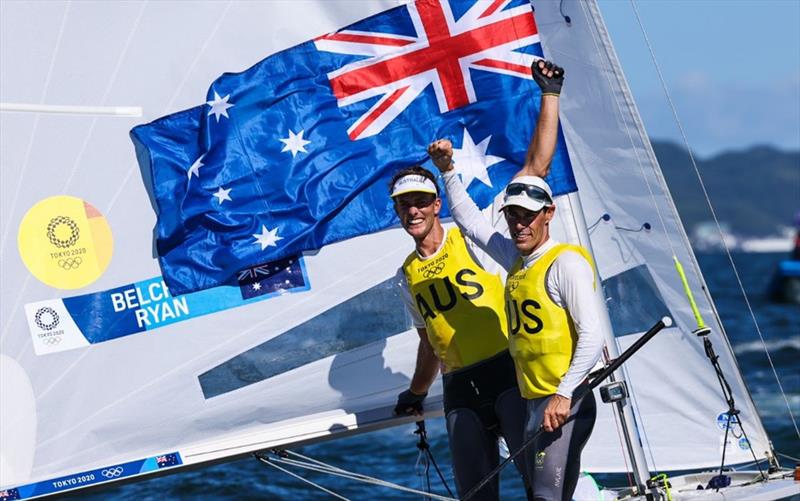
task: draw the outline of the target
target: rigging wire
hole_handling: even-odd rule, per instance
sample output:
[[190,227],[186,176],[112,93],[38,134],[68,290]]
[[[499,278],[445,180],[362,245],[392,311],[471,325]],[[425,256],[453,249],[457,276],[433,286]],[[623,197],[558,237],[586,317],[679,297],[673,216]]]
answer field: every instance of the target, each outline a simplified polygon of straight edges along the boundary
[[[619,443],[621,455],[625,468],[628,484],[631,488],[635,487],[635,483],[631,472],[632,468],[628,461],[628,457],[623,440],[622,424],[620,423],[621,417],[617,412],[612,412],[614,419],[617,436]],[[610,358],[607,346],[603,348],[605,360],[609,360]]]
[[274,463],[267,458],[262,457],[254,453],[254,457],[264,464],[265,464],[285,473],[295,478],[337,498],[346,501],[350,501],[349,499],[312,481]]
[[434,467],[442,483],[451,497],[455,497],[442,473],[431,452],[430,447],[427,441],[427,434],[424,419],[416,422],[417,429],[414,433],[420,436],[416,447],[420,450],[417,462],[418,466],[422,460],[424,467],[424,471],[427,481],[427,489],[429,493],[431,490],[429,471],[429,464],[433,464]]
[[278,457],[268,458],[259,453],[253,454],[257,459],[264,463],[279,463],[316,472],[344,478],[355,481],[392,489],[412,494],[424,496],[431,499],[442,501],[457,501],[456,498],[444,496],[407,487],[363,474],[352,472],[330,465],[318,460],[297,460],[289,458],[288,455],[293,455],[298,457],[305,458],[305,456],[286,450],[272,452]]
[[[760,339],[777,384],[779,388],[798,438],[800,438],[800,430],[785,392],[780,381],[778,374],[758,323],[727,243],[725,241],[722,229],[719,220],[711,202],[707,189],[698,168],[682,124],[678,116],[677,111],[668,89],[660,67],[656,58],[655,53],[641,19],[635,0],[630,0],[636,19],[644,38],[674,119],[679,130],[685,147],[715,224],[738,285],[757,333]],[[699,269],[694,271],[699,274]]]

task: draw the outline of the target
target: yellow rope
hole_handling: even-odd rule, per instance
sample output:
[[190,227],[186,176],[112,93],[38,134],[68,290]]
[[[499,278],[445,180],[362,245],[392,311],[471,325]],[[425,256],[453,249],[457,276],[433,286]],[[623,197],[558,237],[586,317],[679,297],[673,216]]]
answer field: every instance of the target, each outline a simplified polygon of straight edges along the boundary
[[706,327],[694,298],[683,268],[676,256],[673,256],[674,263],[684,288],[684,290],[696,320],[698,329],[702,329]]
[[667,501],[673,501],[671,495],[670,485],[669,484],[667,475],[664,473],[655,476],[651,478],[651,482],[652,481],[662,480],[664,487]]

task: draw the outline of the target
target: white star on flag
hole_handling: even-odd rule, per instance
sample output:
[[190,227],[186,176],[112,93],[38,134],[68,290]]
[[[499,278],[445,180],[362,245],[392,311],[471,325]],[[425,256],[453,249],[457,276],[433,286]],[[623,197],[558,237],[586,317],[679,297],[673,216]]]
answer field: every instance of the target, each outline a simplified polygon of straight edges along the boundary
[[302,130],[296,134],[291,130],[288,130],[289,136],[288,138],[280,138],[280,141],[284,143],[284,146],[281,152],[291,151],[293,158],[295,157],[298,152],[308,153],[304,146],[311,143],[311,141],[303,139],[304,130]]
[[226,95],[224,98],[220,97],[216,91],[214,93],[215,99],[206,103],[207,105],[211,106],[211,109],[206,116],[214,115],[218,124],[221,115],[222,116],[229,118],[227,111],[227,109],[236,106],[228,102],[230,94]]
[[469,187],[470,183],[476,178],[486,185],[492,188],[492,184],[488,174],[488,167],[504,160],[504,158],[486,154],[491,135],[488,136],[476,145],[465,127],[461,150],[453,148],[453,159],[455,170],[460,176],[465,187]]
[[190,167],[187,174],[189,180],[194,176],[199,178],[199,169],[204,165],[202,162],[204,155],[201,155]]
[[252,284],[252,289],[255,291],[259,291],[261,288],[261,284],[259,283],[256,283]]
[[220,187],[217,192],[212,195],[217,198],[220,205],[225,201],[233,201],[229,195],[232,189],[225,189],[222,187]]
[[278,237],[277,232],[278,228],[277,227],[272,230],[268,230],[265,225],[262,225],[262,230],[260,234],[255,234],[251,235],[257,240],[253,243],[259,243],[261,246],[261,250],[263,250],[270,246],[277,246],[276,242],[284,237]]

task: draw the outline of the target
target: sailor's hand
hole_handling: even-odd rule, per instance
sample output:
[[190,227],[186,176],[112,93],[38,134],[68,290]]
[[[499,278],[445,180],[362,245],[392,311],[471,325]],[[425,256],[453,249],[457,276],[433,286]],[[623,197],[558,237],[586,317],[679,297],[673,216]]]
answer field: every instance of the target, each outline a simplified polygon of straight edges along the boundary
[[436,167],[443,173],[453,169],[452,155],[453,157],[453,150],[452,143],[447,139],[441,139],[436,141],[435,141],[428,146],[428,153]]
[[554,431],[564,424],[570,415],[571,399],[562,396],[555,393],[548,402],[543,415],[543,423],[542,425],[545,431],[550,432]]
[[418,394],[408,389],[399,394],[397,403],[394,409],[394,414],[400,416],[414,415],[418,416],[422,415],[423,409],[422,403],[428,393]]
[[543,96],[548,95],[559,96],[560,94],[564,79],[564,69],[547,60],[541,59],[536,59],[531,67],[532,75],[534,80],[540,87]]

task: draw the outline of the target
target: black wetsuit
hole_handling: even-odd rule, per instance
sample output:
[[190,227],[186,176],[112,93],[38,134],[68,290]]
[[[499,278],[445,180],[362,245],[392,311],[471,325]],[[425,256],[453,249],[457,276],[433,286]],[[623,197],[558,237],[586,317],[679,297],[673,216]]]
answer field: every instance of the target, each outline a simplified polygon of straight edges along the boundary
[[[447,373],[443,377],[445,415],[458,495],[463,496],[482,480],[499,462],[498,438],[503,437],[512,453],[520,448],[523,441],[526,405],[520,394],[515,377],[513,361],[507,351],[503,351],[494,356],[464,368]],[[499,500],[499,475],[495,477],[471,498],[475,500]],[[515,462],[523,478],[526,479],[525,459],[522,454]],[[530,498],[529,483],[525,481],[526,492]]]

